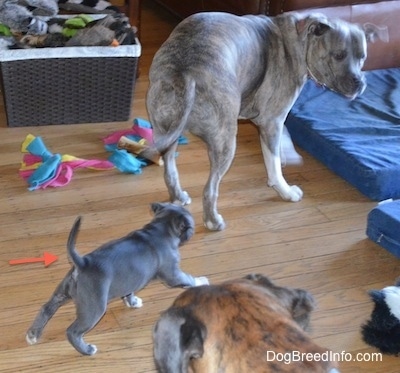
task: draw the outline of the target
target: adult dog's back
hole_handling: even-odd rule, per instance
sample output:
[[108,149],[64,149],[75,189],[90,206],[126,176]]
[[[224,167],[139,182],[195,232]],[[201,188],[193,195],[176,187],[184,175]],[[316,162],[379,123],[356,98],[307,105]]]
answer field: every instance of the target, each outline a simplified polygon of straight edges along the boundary
[[[162,314],[154,329],[154,354],[157,367],[160,373],[215,373],[219,372],[230,373],[266,373],[270,372],[295,373],[335,373],[335,363],[329,361],[330,351],[315,344],[304,330],[308,325],[310,313],[313,308],[313,297],[304,290],[276,286],[266,277],[259,275],[251,275],[246,278],[228,281],[219,285],[204,286],[187,290],[177,298],[171,307]],[[318,361],[319,356],[323,358]]]
[[[183,131],[188,130],[202,138],[207,144],[219,140],[223,144],[226,131],[226,125],[232,127],[231,132],[236,133],[236,122],[239,115],[245,108],[241,107],[245,101],[252,102],[255,90],[264,78],[263,71],[257,68],[265,64],[265,56],[268,52],[267,43],[261,43],[274,26],[268,17],[256,17],[240,18],[229,14],[211,13],[201,13],[193,16],[179,24],[155,56],[150,71],[150,84],[147,101],[150,118],[154,128],[154,139],[159,152],[164,153],[170,149]],[[250,59],[251,46],[255,39],[260,39],[259,44],[264,47],[252,64],[241,62]],[[235,35],[226,32],[226,28],[235,28]],[[239,45],[237,39],[242,40]],[[226,107],[230,108],[228,113]]]

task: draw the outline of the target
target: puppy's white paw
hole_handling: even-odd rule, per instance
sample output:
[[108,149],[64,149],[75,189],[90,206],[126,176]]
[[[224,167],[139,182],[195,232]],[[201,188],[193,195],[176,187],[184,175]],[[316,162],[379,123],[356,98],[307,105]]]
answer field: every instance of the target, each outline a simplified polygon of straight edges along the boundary
[[92,355],[96,354],[97,352],[97,346],[92,344],[88,344],[87,347],[87,349],[86,354],[91,356]]
[[136,296],[130,295],[122,298],[126,306],[130,308],[140,308],[143,306],[143,302],[141,298],[140,298]]
[[200,277],[195,277],[195,286],[208,285],[209,285],[209,282],[207,277],[202,276]]
[[143,302],[141,298],[135,296],[135,298],[134,296],[135,300],[134,304],[130,307],[137,308],[141,308],[143,306]]

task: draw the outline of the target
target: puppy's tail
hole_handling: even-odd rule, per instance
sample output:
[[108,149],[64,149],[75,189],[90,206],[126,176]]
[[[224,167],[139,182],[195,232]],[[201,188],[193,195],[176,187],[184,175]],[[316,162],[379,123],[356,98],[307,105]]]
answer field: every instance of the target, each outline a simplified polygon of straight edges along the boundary
[[68,254],[70,258],[73,263],[78,269],[82,269],[86,266],[86,262],[84,258],[79,255],[76,251],[75,245],[77,236],[80,228],[81,222],[81,216],[79,216],[75,221],[73,225],[68,238],[67,247]]
[[195,100],[196,83],[193,78],[183,73],[176,73],[170,80],[161,80],[153,83],[148,91],[147,102],[150,120],[153,126],[153,134],[154,144],[157,150],[163,155],[171,146],[177,142],[180,136],[184,131]]

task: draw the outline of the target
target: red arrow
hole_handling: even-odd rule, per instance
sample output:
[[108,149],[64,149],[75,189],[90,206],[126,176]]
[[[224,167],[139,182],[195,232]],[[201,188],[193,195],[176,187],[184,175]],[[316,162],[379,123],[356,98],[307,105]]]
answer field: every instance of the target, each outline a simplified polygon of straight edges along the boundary
[[10,260],[9,263],[10,265],[23,264],[31,263],[44,262],[45,267],[47,267],[58,259],[58,257],[50,253],[46,252],[45,251],[43,257],[37,258],[26,258],[22,259]]

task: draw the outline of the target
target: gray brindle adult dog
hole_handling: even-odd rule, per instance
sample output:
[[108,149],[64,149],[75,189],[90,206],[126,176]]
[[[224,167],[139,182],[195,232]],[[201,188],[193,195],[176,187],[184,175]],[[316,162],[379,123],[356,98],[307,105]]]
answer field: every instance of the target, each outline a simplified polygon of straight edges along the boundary
[[142,300],[133,294],[140,290],[151,280],[157,278],[172,287],[187,287],[208,284],[207,277],[194,277],[182,271],[179,266],[180,257],[178,247],[191,238],[194,232],[194,223],[192,215],[184,207],[166,203],[153,203],[151,207],[154,214],[153,220],[141,229],[133,232],[124,237],[107,243],[90,253],[82,257],[75,251],[75,240],[79,230],[81,219],[77,219],[73,226],[68,239],[68,253],[74,265],[58,286],[48,302],[44,304],[27,333],[26,339],[28,343],[33,344],[37,342],[41,335],[46,324],[60,307],[71,300],[75,301],[76,309],[76,319],[67,330],[67,338],[79,353],[92,356],[97,350],[95,345],[87,344],[83,338],[84,334],[91,330],[100,320],[106,311],[108,302],[120,296],[128,307],[138,308],[142,306]]
[[186,204],[191,202],[189,195],[181,189],[175,158],[178,137],[186,130],[200,137],[207,145],[210,167],[210,174],[203,193],[203,217],[205,226],[211,230],[223,230],[226,224],[216,208],[220,181],[232,163],[236,146],[237,118],[249,119],[258,126],[264,160],[268,176],[268,185],[274,188],[284,200],[296,202],[302,199],[303,192],[297,185],[288,185],[282,174],[280,151],[282,133],[287,115],[309,76],[320,84],[340,93],[351,99],[362,93],[366,86],[365,78],[361,70],[366,56],[366,42],[379,35],[377,27],[370,24],[362,27],[339,20],[330,20],[318,13],[304,17],[297,14],[286,14],[275,17],[246,15],[238,16],[225,13],[200,13],[189,17],[180,23],[155,55],[150,71],[150,84],[147,96],[147,106],[149,117],[154,129],[154,139],[156,147],[163,155],[165,166],[165,180],[171,200]]

